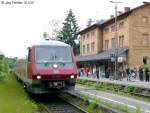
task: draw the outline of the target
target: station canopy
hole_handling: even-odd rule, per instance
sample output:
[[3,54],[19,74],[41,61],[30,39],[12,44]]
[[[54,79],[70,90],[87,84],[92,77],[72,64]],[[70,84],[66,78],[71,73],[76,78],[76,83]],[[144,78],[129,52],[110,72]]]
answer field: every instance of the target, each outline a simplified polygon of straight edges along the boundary
[[[76,57],[77,61],[77,62],[90,61],[106,60],[112,59],[110,58],[114,56],[115,56],[116,50],[115,49],[111,49],[111,50],[104,51],[98,54],[93,55],[79,56]],[[129,49],[125,48],[119,48],[118,51],[118,57],[126,57],[126,51]]]

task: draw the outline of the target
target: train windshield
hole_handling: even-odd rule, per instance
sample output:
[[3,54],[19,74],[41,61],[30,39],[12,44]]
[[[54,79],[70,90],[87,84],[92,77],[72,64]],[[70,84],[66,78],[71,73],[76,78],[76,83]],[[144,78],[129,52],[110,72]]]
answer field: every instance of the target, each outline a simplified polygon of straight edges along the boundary
[[69,67],[73,67],[72,60],[71,51],[70,53],[70,48],[68,47],[51,46],[38,46],[40,47],[36,47],[36,62],[38,67],[51,67],[55,64],[56,64],[60,67],[64,68],[67,67],[67,68]]

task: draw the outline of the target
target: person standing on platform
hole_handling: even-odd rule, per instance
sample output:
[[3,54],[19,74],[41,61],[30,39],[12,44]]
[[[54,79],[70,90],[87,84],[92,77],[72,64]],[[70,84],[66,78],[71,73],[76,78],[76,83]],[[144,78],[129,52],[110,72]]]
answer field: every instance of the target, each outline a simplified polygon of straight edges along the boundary
[[94,66],[93,69],[93,78],[96,78],[96,66]]
[[138,70],[135,66],[133,70],[135,74],[135,77],[136,81],[138,78],[138,74],[139,76],[138,71]]
[[128,68],[126,69],[127,77],[127,81],[131,81],[131,72],[130,68]]
[[149,76],[149,69],[147,67],[145,70],[145,81],[148,82],[150,81],[149,78],[150,74]]
[[143,81],[143,70],[140,66],[139,71],[139,75],[140,81]]
[[110,74],[110,68],[107,68],[106,71],[106,76],[104,77],[109,78]]
[[99,78],[99,69],[100,68],[96,67],[96,74],[98,80]]

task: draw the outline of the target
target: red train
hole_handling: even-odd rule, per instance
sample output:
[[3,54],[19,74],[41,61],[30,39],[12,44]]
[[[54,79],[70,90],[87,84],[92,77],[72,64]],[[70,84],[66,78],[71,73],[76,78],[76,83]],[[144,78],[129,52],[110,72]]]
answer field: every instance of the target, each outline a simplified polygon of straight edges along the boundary
[[70,90],[74,89],[76,81],[77,75],[77,67],[76,62],[72,49],[69,45],[59,41],[55,41],[54,40],[50,41],[47,41],[42,43],[36,44],[28,48],[28,55],[27,59],[22,59],[18,60],[15,66],[14,71],[17,78],[22,81],[22,82],[25,88],[26,86],[27,91],[37,94],[44,93],[49,93],[55,91],[59,91]]

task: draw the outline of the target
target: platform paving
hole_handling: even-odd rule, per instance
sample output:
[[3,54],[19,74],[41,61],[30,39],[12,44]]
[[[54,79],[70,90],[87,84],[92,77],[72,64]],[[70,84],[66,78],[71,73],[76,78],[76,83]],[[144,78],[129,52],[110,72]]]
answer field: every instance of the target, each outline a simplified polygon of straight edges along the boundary
[[119,106],[120,105],[128,106],[129,110],[133,113],[136,113],[136,108],[137,110],[136,106],[138,105],[141,109],[141,113],[150,113],[150,102],[146,102],[141,100],[134,99],[130,97],[122,96],[115,94],[113,94],[101,91],[94,90],[86,87],[84,87],[80,85],[76,85],[75,91],[76,91],[82,94],[92,97],[106,101],[110,102],[111,103],[115,104]]

